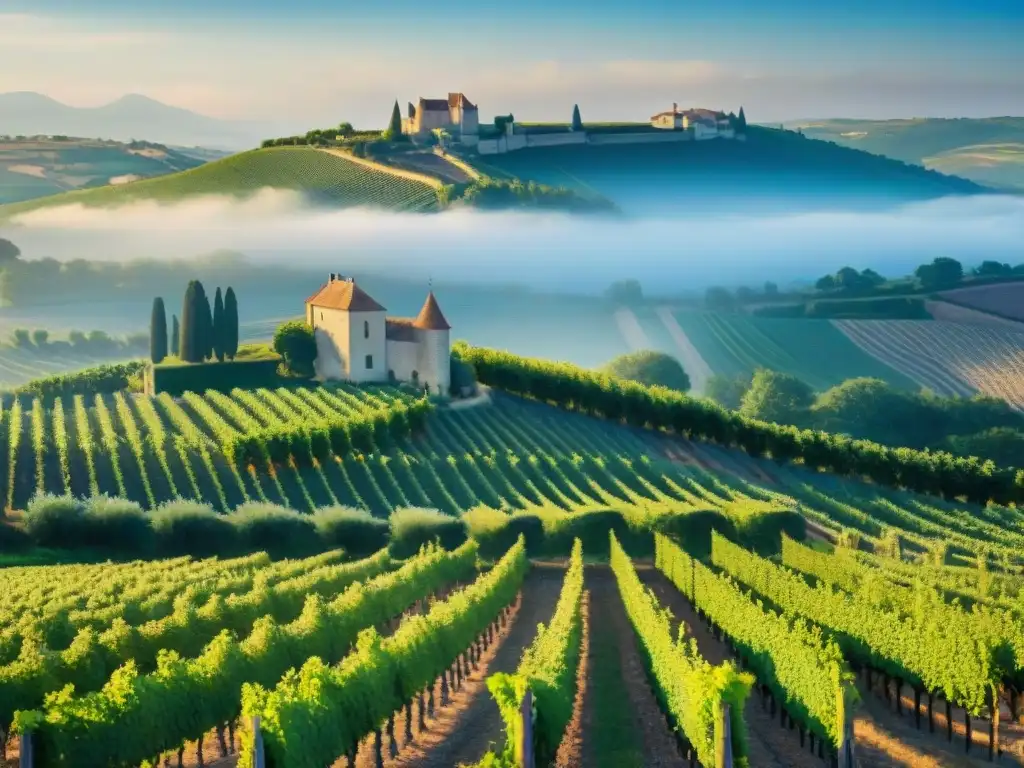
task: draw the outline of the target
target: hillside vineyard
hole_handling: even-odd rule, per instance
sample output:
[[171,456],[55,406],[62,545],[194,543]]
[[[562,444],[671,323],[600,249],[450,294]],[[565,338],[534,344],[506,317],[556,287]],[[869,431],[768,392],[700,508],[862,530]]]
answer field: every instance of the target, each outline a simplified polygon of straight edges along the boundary
[[[675,394],[560,365],[474,348],[459,349],[491,390],[457,407],[402,387],[338,383],[153,397],[113,394],[10,401],[0,413],[0,447],[8,509],[32,508],[37,492],[85,497],[91,520],[102,518],[102,494],[129,500],[154,514],[173,499],[194,499],[231,519],[279,506],[307,513],[344,504],[390,522],[389,541],[350,538],[320,554],[280,561],[258,551],[219,556],[0,568],[0,722],[8,755],[33,766],[239,765],[248,766],[654,765],[753,766],[953,765],[958,760],[1020,764],[1024,755],[1018,705],[1024,669],[1024,517],[1017,507],[911,492],[913,451],[888,483],[879,466],[838,475],[819,471],[806,444],[774,459],[752,442],[769,424],[729,422],[733,437],[698,443],[731,419]],[[409,546],[402,510],[432,508],[461,532]],[[677,427],[652,429],[671,404]],[[776,449],[790,432],[761,438]]]

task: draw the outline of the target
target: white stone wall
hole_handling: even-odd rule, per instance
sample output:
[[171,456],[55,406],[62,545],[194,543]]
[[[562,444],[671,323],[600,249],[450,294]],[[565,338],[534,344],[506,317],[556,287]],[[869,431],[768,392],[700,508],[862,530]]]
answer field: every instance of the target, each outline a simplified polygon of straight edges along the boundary
[[694,131],[694,138],[697,140],[708,140],[720,137],[717,127],[713,127],[700,122],[694,122],[692,124]]
[[386,375],[392,372],[397,381],[411,382],[413,378],[413,372],[418,371],[419,361],[419,345],[414,341],[404,341],[389,339],[386,343],[387,369]]
[[563,133],[539,134],[526,134],[526,147],[544,147],[570,145],[580,145],[588,143],[588,135],[584,132],[567,132]]
[[334,350],[333,355],[324,355],[324,364],[325,368],[322,378],[347,378],[350,346],[349,314],[341,310],[309,306],[307,310],[307,321],[313,327],[318,348],[318,357],[316,364],[317,375],[320,376],[320,350],[329,348]]
[[450,342],[448,330],[418,330],[420,358],[419,380],[421,384],[429,385],[430,395],[442,394],[448,396],[450,387]]
[[[349,326],[348,359],[348,379],[355,383],[387,381],[387,371],[386,314],[383,310],[373,312],[351,312],[351,322]],[[371,367],[367,367],[367,356],[370,356]]]
[[689,131],[660,131],[658,132],[632,133],[604,134],[598,133],[589,135],[589,143],[593,145],[647,144],[654,143],[682,142],[692,140]]
[[347,378],[344,361],[331,335],[325,330],[321,328],[313,330],[317,349],[317,355],[314,365],[316,378],[320,380],[343,380]]

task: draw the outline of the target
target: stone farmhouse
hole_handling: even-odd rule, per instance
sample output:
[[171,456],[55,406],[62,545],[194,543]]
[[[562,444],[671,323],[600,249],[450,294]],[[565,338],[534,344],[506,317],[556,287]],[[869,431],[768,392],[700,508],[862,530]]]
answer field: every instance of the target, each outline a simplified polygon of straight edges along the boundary
[[727,116],[722,113],[706,109],[700,109],[680,110],[677,103],[673,103],[671,111],[661,112],[651,117],[651,125],[655,128],[678,131],[686,131],[691,132],[694,140],[704,140],[720,138],[729,139],[735,138],[735,132]]
[[306,323],[313,328],[317,346],[316,375],[320,380],[343,380],[355,383],[376,382],[406,382],[425,388],[432,394],[448,395],[450,386],[450,327],[431,290],[416,318],[387,316],[386,309],[355,283],[353,278],[330,273],[328,281],[305,302]]
[[528,148],[591,144],[596,145],[652,143],[718,139],[745,139],[743,135],[736,134],[729,119],[724,113],[707,109],[691,109],[683,111],[674,103],[672,110],[654,115],[650,120],[651,131],[633,130],[617,131],[613,128],[588,131],[585,123],[583,131],[532,131],[516,124],[510,119],[504,122],[503,131],[481,131],[477,107],[462,93],[449,93],[447,99],[426,99],[421,97],[416,104],[408,103],[407,115],[402,122],[402,132],[418,143],[425,143],[438,133],[442,148],[450,143],[474,148],[481,154],[498,154]]
[[475,145],[478,138],[478,108],[461,93],[449,93],[447,99],[425,99],[420,97],[416,105],[409,103],[407,109],[407,117],[403,119],[402,128],[403,133],[415,138],[424,139],[434,130],[444,130],[462,144]]

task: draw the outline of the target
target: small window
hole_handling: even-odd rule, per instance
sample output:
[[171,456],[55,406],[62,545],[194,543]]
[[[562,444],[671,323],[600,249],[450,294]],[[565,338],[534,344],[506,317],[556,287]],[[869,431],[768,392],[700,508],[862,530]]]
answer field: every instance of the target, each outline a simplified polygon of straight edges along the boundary
[[373,359],[372,355],[367,355],[365,359],[365,366],[367,370],[373,370]]
[[[369,325],[368,321],[364,321],[364,338],[368,339],[369,337]],[[369,364],[368,367],[370,367]]]

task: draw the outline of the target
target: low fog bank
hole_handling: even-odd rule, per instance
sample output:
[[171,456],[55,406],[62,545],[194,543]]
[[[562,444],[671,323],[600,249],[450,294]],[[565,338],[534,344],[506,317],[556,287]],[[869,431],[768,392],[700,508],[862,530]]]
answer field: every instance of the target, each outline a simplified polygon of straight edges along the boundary
[[712,284],[733,285],[813,279],[847,264],[896,277],[939,255],[958,258],[971,266],[987,258],[1016,263],[1024,260],[1024,197],[988,196],[947,198],[871,212],[848,211],[729,214],[724,198],[720,213],[668,217],[658,216],[605,219],[544,214],[453,211],[438,215],[400,214],[361,209],[330,211],[307,208],[298,194],[266,190],[249,201],[207,197],[168,206],[144,201],[116,209],[88,209],[77,205],[38,210],[15,218],[14,226],[0,227],[0,236],[15,240],[27,258],[94,259],[182,258],[218,249],[242,250],[257,262],[424,279],[461,282],[517,283],[548,291],[598,293],[615,279],[637,278],[651,295],[700,290]]

